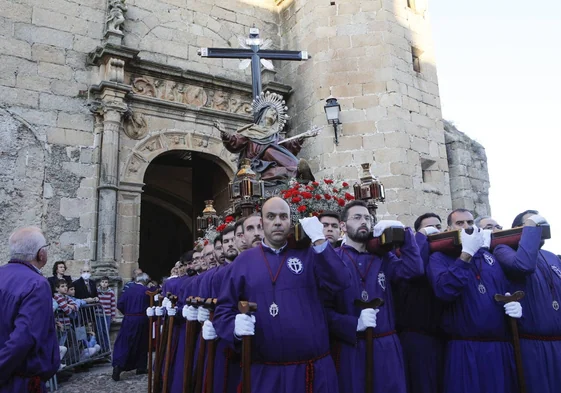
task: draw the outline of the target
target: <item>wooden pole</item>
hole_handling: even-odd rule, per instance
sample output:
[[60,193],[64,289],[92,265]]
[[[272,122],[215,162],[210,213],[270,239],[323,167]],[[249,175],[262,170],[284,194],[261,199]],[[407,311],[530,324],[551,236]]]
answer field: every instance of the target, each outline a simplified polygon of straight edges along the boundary
[[[366,350],[365,373],[365,393],[374,393],[373,368],[374,364],[373,353],[373,334],[374,328],[368,327],[365,331]],[[368,302],[358,299],[354,300],[354,305],[362,310],[367,309],[376,309],[380,307],[384,304],[384,300],[380,298],[376,298]]]
[[[196,321],[191,321],[187,320],[186,323],[185,345],[184,358],[183,381],[183,393],[191,393],[192,391],[193,362],[195,341],[196,335]],[[185,303],[190,306],[193,306],[194,301],[194,297],[192,296],[187,298]]]
[[[211,340],[207,343],[207,354],[206,371],[204,383],[204,393],[214,393],[214,367],[216,351],[216,345],[217,339]],[[209,319],[212,323],[214,316],[214,311],[216,307],[217,302],[217,298],[210,298],[205,301],[203,306],[210,311],[210,317]]]
[[[203,387],[203,380],[204,372],[206,348],[206,342],[203,338],[201,330],[199,337],[199,346],[195,371],[195,386],[194,393],[202,393]],[[204,299],[196,296],[195,301],[198,307],[202,307],[204,303]]]
[[[167,343],[166,347],[164,369],[163,382],[162,393],[167,393],[169,373],[169,369],[171,362],[171,348],[173,333],[173,329],[174,317],[172,314],[168,319],[168,327],[169,325],[168,332]],[[172,309],[176,305],[178,298],[174,295],[170,295],[168,298],[172,305]]]
[[[242,339],[242,393],[251,393],[251,336],[243,336]],[[246,301],[240,301],[238,304],[238,308],[240,313],[248,315],[251,312],[255,312],[257,309],[257,304]]]
[[[512,336],[514,350],[514,354],[520,393],[526,393],[526,387],[524,374],[523,369],[522,355],[521,351],[519,334],[518,331],[517,321],[515,318],[509,317],[510,321],[510,325]],[[505,303],[520,301],[526,294],[522,291],[518,291],[508,296],[507,295],[497,294],[494,297],[495,301]]]
[[[153,341],[152,337],[154,333],[154,327],[153,325],[154,321],[152,315],[149,318],[149,332],[148,355],[148,393],[152,393],[152,384],[153,352],[152,354]],[[154,292],[146,291],[146,293],[149,297],[150,304],[150,308],[154,308],[154,297],[160,292],[160,288]]]

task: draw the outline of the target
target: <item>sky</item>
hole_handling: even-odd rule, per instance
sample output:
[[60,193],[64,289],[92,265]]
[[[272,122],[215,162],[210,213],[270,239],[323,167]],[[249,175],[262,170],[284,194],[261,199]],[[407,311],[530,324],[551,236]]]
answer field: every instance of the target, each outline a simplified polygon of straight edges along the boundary
[[561,48],[559,42],[561,38],[561,0],[542,0],[535,2],[520,0],[473,0],[467,1],[429,0],[429,17],[431,21],[443,116],[454,123],[458,129],[483,145],[486,150],[491,185],[490,198],[492,216],[505,228],[509,228],[516,214],[528,209],[536,209],[546,218],[551,226],[552,238],[545,243],[544,249],[561,255],[561,118]]

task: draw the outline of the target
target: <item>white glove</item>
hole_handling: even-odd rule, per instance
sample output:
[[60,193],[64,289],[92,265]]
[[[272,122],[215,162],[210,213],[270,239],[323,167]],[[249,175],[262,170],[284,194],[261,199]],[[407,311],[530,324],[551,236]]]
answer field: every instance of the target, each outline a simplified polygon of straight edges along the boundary
[[381,236],[384,231],[388,228],[392,227],[401,228],[405,228],[404,224],[399,221],[393,220],[381,220],[374,226],[373,231],[373,237],[377,237]]
[[360,332],[365,330],[370,327],[375,328],[377,325],[377,314],[380,310],[378,309],[367,308],[369,309],[363,309],[359,317],[357,327],[357,331]]
[[159,306],[158,305],[155,309],[155,315],[159,317],[164,315],[164,308]]
[[316,216],[312,217],[307,217],[299,220],[300,224],[301,224],[303,229],[307,236],[311,239],[312,243],[314,243],[318,240],[325,240],[325,236],[323,232],[323,225]]
[[537,225],[548,225],[548,223],[544,217],[540,215],[532,215],[526,220],[530,220],[532,221]]
[[204,323],[206,321],[210,318],[210,311],[207,309],[203,307],[199,307],[198,310],[198,314],[197,319],[200,323]]
[[483,247],[490,248],[491,242],[492,230],[486,229],[482,230],[481,229],[481,233],[483,238]]
[[153,317],[155,314],[154,307],[148,307],[146,310],[146,315],[149,317]]
[[211,321],[210,320],[206,320],[203,325],[202,329],[202,333],[203,339],[208,341],[216,339],[218,337]]
[[170,308],[171,306],[171,302],[166,296],[162,301],[162,307],[166,308]]
[[473,232],[471,235],[466,232],[465,229],[462,229],[461,234],[462,251],[472,256],[483,246],[484,242],[484,238],[479,228],[473,227]]
[[182,310],[182,314],[183,318],[187,319],[189,305],[184,305]]
[[192,306],[188,306],[186,314],[186,319],[189,321],[197,321],[198,316],[198,312],[196,307]]
[[154,300],[155,302],[159,301],[160,296],[161,295],[157,294],[155,295],[154,296]]
[[251,315],[243,314],[237,314],[235,318],[235,326],[234,333],[236,337],[239,337],[253,335],[255,334],[255,325],[256,321],[255,316]]
[[430,226],[428,227],[423,228],[419,231],[423,231],[426,236],[429,236],[433,234],[439,233],[439,230],[434,227]]
[[177,312],[177,307],[170,307],[166,309],[167,311],[168,316],[175,316]]
[[[505,314],[512,318],[517,318],[517,319],[522,317],[522,308],[520,303],[518,302],[510,302],[505,304],[504,303],[505,313]],[[510,293],[507,292],[505,295],[510,297]]]

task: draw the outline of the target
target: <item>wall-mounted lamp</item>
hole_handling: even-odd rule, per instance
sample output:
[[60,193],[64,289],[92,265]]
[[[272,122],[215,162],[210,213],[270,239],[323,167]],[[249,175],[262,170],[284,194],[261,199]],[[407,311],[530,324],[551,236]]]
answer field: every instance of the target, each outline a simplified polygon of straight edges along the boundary
[[333,124],[335,136],[335,144],[338,145],[338,125],[341,124],[339,119],[340,109],[340,105],[334,97],[331,96],[326,99],[326,103],[324,107],[328,123]]

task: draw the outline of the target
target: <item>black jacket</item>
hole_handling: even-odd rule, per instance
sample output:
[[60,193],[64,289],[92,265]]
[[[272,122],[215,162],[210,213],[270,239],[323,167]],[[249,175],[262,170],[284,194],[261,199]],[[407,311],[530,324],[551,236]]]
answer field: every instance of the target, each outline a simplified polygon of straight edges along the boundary
[[90,278],[89,282],[89,288],[87,288],[85,282],[83,278],[79,278],[78,280],[74,281],[75,291],[76,298],[80,299],[91,298],[97,297],[98,295],[95,281]]
[[[56,283],[58,279],[58,277],[56,276],[52,276],[47,279],[51,287],[51,288],[53,295],[56,291]],[[63,275],[63,279],[67,282],[68,286],[72,284],[72,280],[70,276],[66,275]]]

